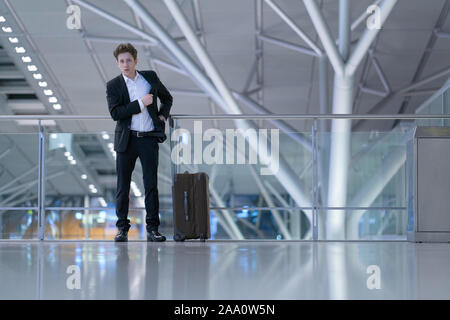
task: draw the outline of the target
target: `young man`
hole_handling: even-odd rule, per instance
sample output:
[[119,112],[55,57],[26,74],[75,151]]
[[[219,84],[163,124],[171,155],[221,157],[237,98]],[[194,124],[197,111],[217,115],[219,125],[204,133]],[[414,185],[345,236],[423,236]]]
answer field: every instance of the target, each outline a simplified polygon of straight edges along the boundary
[[[107,83],[107,101],[110,114],[116,123],[114,143],[116,154],[117,187],[116,198],[116,213],[118,220],[116,224],[118,231],[114,241],[127,241],[130,222],[128,218],[129,196],[131,179],[136,160],[139,156],[142,167],[145,193],[147,241],[166,241],[165,237],[158,232],[159,221],[159,202],[157,184],[157,175],[159,142],[163,142],[166,138],[165,133],[165,121],[169,116],[173,100],[171,95],[159,79],[155,71],[142,71],[136,70],[137,58],[137,51],[131,43],[118,45],[113,53],[121,74]],[[161,106],[158,110],[157,101],[158,96],[161,102]]]

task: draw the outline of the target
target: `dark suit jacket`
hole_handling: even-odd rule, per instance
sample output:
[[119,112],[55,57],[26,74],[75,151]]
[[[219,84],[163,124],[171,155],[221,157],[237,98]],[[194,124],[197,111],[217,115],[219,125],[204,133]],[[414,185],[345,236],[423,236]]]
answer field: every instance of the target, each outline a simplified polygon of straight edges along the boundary
[[[128,145],[130,134],[131,123],[132,115],[140,113],[141,109],[137,100],[131,102],[126,84],[122,74],[109,81],[106,86],[106,91],[108,107],[113,120],[116,121],[114,144],[114,150],[117,152],[124,152]],[[166,119],[169,117],[173,99],[171,95],[159,79],[155,71],[142,71],[136,70],[148,81],[151,86],[150,94],[153,94],[153,104],[146,106],[155,127],[155,130],[160,133],[162,138],[158,138],[158,142],[163,142],[166,138],[164,133],[165,129],[165,122],[159,119],[159,115],[163,115]],[[158,96],[161,102],[161,106],[158,110]]]

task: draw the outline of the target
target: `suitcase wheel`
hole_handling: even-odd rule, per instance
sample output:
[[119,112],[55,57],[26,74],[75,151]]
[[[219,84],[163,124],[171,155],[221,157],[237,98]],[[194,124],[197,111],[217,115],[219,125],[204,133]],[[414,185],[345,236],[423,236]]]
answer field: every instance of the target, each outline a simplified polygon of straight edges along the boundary
[[178,233],[174,235],[173,239],[178,242],[180,242],[185,241],[186,237],[183,235]]

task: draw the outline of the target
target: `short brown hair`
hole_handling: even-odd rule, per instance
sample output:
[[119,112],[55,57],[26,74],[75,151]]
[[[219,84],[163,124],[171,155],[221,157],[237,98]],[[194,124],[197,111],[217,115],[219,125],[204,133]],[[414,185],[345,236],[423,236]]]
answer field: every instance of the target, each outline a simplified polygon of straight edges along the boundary
[[137,51],[135,47],[130,43],[120,43],[116,48],[113,53],[117,61],[118,59],[118,55],[122,53],[129,52],[133,57],[135,61],[137,58]]

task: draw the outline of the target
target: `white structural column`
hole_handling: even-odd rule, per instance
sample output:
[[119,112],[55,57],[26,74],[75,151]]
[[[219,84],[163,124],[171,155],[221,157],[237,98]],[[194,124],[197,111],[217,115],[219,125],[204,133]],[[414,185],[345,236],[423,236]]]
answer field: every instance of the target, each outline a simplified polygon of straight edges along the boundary
[[[350,54],[350,32],[351,28],[349,20],[349,0],[340,0],[340,11],[339,28],[340,32],[339,51],[332,39],[330,31],[321,12],[314,0],[303,0],[305,5],[332,65],[335,72],[332,113],[339,114],[351,114],[354,96],[353,92],[355,84],[354,79],[355,71],[365,55],[380,29],[376,28],[370,30],[366,29],[357,44],[354,52]],[[331,136],[328,193],[328,207],[342,207],[346,206],[348,171],[351,137],[351,120],[346,120],[337,119],[332,121]],[[336,240],[345,239],[345,216],[344,211],[330,210],[327,215],[327,238]],[[380,18],[380,28],[398,0],[383,0],[379,6]]]

